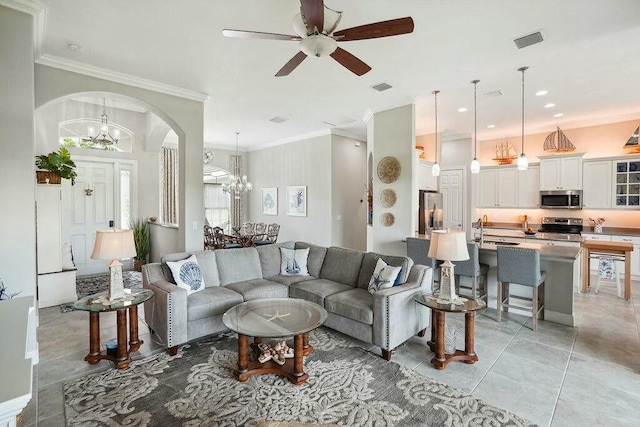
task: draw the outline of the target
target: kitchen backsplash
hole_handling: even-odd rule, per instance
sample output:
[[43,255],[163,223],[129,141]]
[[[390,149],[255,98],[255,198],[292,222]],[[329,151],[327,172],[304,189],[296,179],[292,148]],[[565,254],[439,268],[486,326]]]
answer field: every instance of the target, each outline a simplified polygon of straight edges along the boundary
[[624,210],[594,210],[590,209],[574,210],[550,209],[524,209],[520,208],[508,209],[503,208],[495,209],[477,208],[473,221],[487,214],[488,222],[499,222],[518,223],[518,216],[527,215],[530,224],[540,224],[542,217],[559,217],[582,218],[586,227],[589,226],[588,218],[592,218],[601,217],[605,219],[604,227],[640,228],[640,211],[636,210],[622,211]]

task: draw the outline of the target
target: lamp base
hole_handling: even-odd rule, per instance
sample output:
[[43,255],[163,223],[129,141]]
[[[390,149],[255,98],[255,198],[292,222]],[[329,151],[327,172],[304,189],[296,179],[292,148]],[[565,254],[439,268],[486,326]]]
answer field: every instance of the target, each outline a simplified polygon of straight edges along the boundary
[[455,293],[455,282],[454,267],[456,266],[449,261],[445,261],[440,265],[441,269],[440,293],[434,293],[434,297],[439,304],[446,304],[463,305],[468,299],[460,297]]
[[113,260],[109,265],[109,279],[108,286],[107,299],[110,301],[121,299],[125,297],[123,281],[122,272],[122,264],[117,260]]

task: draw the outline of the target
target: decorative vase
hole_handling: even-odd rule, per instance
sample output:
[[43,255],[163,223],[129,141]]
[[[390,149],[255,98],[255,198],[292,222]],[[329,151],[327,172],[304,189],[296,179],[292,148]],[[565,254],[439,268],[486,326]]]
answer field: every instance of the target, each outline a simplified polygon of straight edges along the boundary
[[463,330],[452,325],[445,325],[445,333],[444,346],[445,354],[454,354],[456,351],[456,341],[457,337]]
[[603,228],[602,224],[595,224],[594,228],[594,232],[597,233],[601,233],[603,232]]

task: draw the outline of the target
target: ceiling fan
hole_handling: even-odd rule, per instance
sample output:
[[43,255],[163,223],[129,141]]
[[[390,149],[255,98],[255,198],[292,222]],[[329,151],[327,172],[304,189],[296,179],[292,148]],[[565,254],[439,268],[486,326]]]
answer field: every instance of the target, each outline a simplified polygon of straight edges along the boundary
[[339,63],[356,75],[360,76],[370,71],[371,67],[350,53],[338,46],[339,42],[362,40],[406,34],[413,32],[414,24],[412,17],[407,17],[378,22],[336,31],[335,30],[341,20],[342,13],[331,9],[324,5],[324,0],[300,0],[301,5],[299,14],[294,17],[293,24],[295,35],[228,29],[222,30],[225,37],[299,41],[300,51],[291,59],[276,73],[276,77],[287,76],[308,56],[323,57],[330,56]]

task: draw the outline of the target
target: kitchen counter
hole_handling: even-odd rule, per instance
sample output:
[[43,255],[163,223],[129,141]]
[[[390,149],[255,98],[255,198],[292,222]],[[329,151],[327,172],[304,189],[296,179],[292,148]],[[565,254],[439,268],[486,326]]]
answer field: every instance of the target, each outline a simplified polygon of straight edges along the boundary
[[[524,234],[522,224],[520,223],[492,222],[494,223],[487,223],[484,227],[485,230],[490,230],[484,234],[486,235],[497,230],[501,230],[519,233],[522,235],[513,237],[530,237],[525,235]],[[603,231],[602,234],[609,235],[619,235],[640,236],[640,228],[610,227],[603,227]],[[595,233],[593,227],[589,225],[585,225],[582,233]],[[529,225],[533,230],[538,230],[542,225],[530,223]],[[564,233],[536,233],[536,237],[540,234],[551,234],[555,235]],[[549,239],[553,241],[557,239]],[[544,238],[543,236],[538,238]]]

